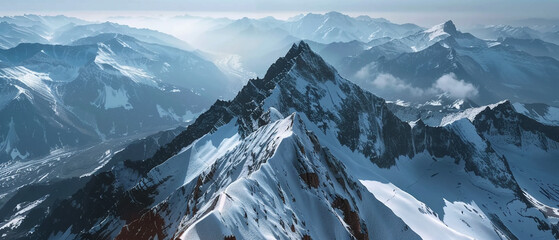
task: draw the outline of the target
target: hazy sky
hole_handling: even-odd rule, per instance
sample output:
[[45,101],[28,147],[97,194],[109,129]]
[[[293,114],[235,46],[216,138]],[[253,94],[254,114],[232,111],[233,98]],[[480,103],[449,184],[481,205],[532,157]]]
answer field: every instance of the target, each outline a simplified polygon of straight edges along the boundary
[[190,13],[196,12],[200,15],[210,12],[212,16],[219,16],[221,11],[224,16],[232,17],[231,12],[237,12],[239,16],[244,14],[251,16],[273,15],[280,18],[297,13],[337,11],[352,15],[365,14],[372,16],[384,17],[397,22],[413,22],[427,25],[439,22],[446,19],[452,19],[463,23],[492,22],[497,22],[505,20],[536,17],[549,18],[559,18],[559,0],[449,0],[280,0],[157,0],[83,0],[79,1],[73,0],[2,0],[3,2],[0,14],[4,15],[28,13],[42,13],[46,14],[71,13],[71,15],[82,15],[94,16],[96,12],[102,15],[125,15],[132,12],[141,12],[152,11],[163,12],[168,11]]

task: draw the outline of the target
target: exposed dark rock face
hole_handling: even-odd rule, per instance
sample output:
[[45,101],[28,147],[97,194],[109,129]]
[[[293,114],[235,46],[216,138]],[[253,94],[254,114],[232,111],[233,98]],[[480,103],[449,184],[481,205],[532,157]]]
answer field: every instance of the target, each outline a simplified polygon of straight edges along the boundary
[[157,237],[157,239],[164,239],[167,237],[162,228],[164,227],[164,220],[156,213],[152,211],[148,211],[147,213],[143,214],[140,218],[135,220],[122,229],[115,239],[117,240],[136,239],[148,240]]
[[344,215],[344,220],[348,225],[352,233],[354,238],[360,240],[364,240],[369,239],[367,230],[365,225],[363,224],[364,228],[362,230],[362,224],[358,212],[352,210],[348,200],[342,198],[338,196],[332,204],[334,208],[340,209]]
[[453,22],[449,20],[450,21],[445,22],[443,26],[443,28],[444,32],[448,33],[452,35],[454,35],[458,32],[456,28],[456,27]]
[[301,175],[300,173],[300,177],[309,187],[316,188],[320,185],[318,184],[320,184],[318,176],[316,173],[302,173]]
[[505,135],[513,137],[508,142],[520,147],[522,144],[522,131],[530,132],[537,136],[542,148],[547,150],[549,144],[547,138],[559,143],[559,128],[555,126],[550,126],[542,124],[537,121],[519,113],[515,110],[509,100],[491,109],[487,108],[475,117],[474,123],[479,131],[480,132],[487,136],[496,135]]
[[[115,180],[113,175],[109,173],[104,173],[93,176],[90,181],[70,198],[63,201],[57,205],[41,224],[37,230],[33,238],[44,239],[48,238],[51,232],[66,231],[67,226],[73,226],[77,229],[90,229],[95,223],[97,219],[107,214],[107,210],[105,206],[111,206],[119,199],[121,190],[116,189],[112,184]],[[86,238],[98,237],[100,239],[106,239],[108,236],[92,236],[88,234],[83,236]],[[80,216],[88,216],[88,218],[84,218]]]

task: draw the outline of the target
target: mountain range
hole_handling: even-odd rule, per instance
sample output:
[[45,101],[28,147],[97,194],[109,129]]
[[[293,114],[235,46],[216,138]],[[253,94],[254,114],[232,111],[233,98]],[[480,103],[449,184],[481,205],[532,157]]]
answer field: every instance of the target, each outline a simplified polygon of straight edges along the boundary
[[[253,19],[245,18],[220,25],[201,35],[197,44],[210,51],[232,54],[238,56],[236,64],[243,71],[251,71],[258,75],[264,74],[268,65],[288,49],[292,43],[303,39],[329,63],[339,69],[341,75],[351,80],[367,90],[393,101],[400,99],[419,103],[427,101],[441,94],[452,92],[455,98],[468,97],[482,105],[490,104],[504,99],[521,102],[536,103],[544,102],[557,107],[557,100],[553,91],[557,86],[557,77],[558,45],[541,39],[540,35],[528,35],[524,36],[512,34],[501,37],[487,39],[476,31],[474,35],[466,32],[459,31],[451,20],[426,29],[414,25],[404,24],[394,24],[385,20],[366,17],[352,17],[335,12],[324,14],[306,14],[285,21],[272,18]],[[458,83],[470,90],[463,92],[448,88],[449,83]],[[371,31],[377,33],[368,38],[357,34]],[[401,34],[380,34],[384,32],[398,32]],[[531,79],[538,79],[538,84],[531,84]],[[380,26],[381,30],[371,30]],[[336,38],[320,38],[334,36]]]
[[336,12],[321,14],[302,14],[286,20],[241,18],[237,20],[179,16],[171,20],[200,23],[199,35],[187,43],[174,36],[158,31],[109,22],[91,22],[69,17],[28,15],[0,18],[0,214],[0,235],[2,239],[389,239],[559,239],[559,180],[556,173],[559,156],[559,100],[554,90],[559,88],[559,47],[543,36],[554,32],[553,24],[537,20],[527,21],[519,31],[506,27],[494,31],[509,34],[494,38],[458,29],[451,20],[425,29],[414,24],[394,24],[385,19],[365,16],[352,17]]
[[371,18],[367,16],[352,17],[336,12],[329,12],[324,14],[314,14],[310,13],[286,20],[279,20],[271,17],[258,19],[244,18],[236,20],[231,20],[228,24],[224,24],[219,20],[220,24],[216,24],[193,41],[196,46],[209,51],[234,54],[242,56],[242,64],[257,74],[264,74],[268,66],[289,49],[292,43],[302,40],[324,44],[335,42],[345,42],[354,40],[367,42],[379,38],[400,38],[424,29],[414,24],[396,24],[380,18]]
[[[351,56],[334,55],[326,60],[336,65],[342,76],[346,76],[366,89],[392,100],[401,99],[408,101],[420,102],[446,92],[457,98],[469,98],[480,104],[488,104],[505,99],[516,101],[534,103],[546,103],[557,106],[558,99],[553,89],[559,87],[557,79],[559,71],[559,61],[554,58],[557,46],[540,40],[525,40],[508,38],[503,41],[482,40],[470,34],[457,31],[452,20],[432,28],[404,38],[392,40],[376,46],[370,46],[361,51],[354,51]],[[351,48],[348,42],[343,48]],[[462,86],[458,89],[451,88],[452,86]]]
[[[32,212],[16,211],[6,219],[3,236],[27,238],[165,239],[246,238],[329,238],[432,239],[442,237],[451,239],[550,238],[557,237],[556,178],[552,168],[541,168],[542,164],[553,167],[558,156],[559,128],[543,124],[520,113],[507,101],[488,106],[464,118],[458,118],[441,127],[430,127],[420,120],[412,124],[402,121],[390,111],[386,102],[343,78],[305,43],[301,42],[271,66],[264,77],[250,80],[233,100],[217,102],[183,131],[146,159],[110,159],[112,167],[87,178],[61,201],[47,201],[51,194],[25,199],[34,207]],[[538,163],[532,163],[525,158],[527,154],[538,155]],[[44,218],[26,218],[23,212]]]
[[492,39],[496,40],[500,38],[508,38],[531,39],[541,39],[555,44],[559,44],[559,28],[557,28],[557,23],[547,24],[536,23],[527,25],[527,26],[523,24],[519,26],[503,25],[495,25],[479,26],[468,29],[471,32],[477,36],[484,39]]
[[[235,92],[230,92],[228,77],[221,73],[215,65],[194,53],[174,48],[140,41],[132,37],[119,34],[103,34],[78,40],[69,45],[21,44],[13,48],[0,51],[0,77],[3,82],[0,121],[3,127],[0,131],[0,157],[1,161],[40,157],[59,149],[82,146],[112,138],[125,136],[147,131],[157,131],[192,120],[199,113],[210,106],[217,98],[226,98]],[[130,117],[136,120],[131,123]]]
[[143,29],[135,28],[110,22],[98,23],[90,22],[76,18],[62,15],[54,16],[44,16],[29,14],[21,16],[8,16],[0,17],[0,32],[2,36],[0,39],[0,48],[5,49],[15,47],[20,43],[69,44],[79,39],[106,33],[115,33],[127,35],[148,43],[154,43],[192,51],[193,49],[189,44],[170,35],[149,29]]

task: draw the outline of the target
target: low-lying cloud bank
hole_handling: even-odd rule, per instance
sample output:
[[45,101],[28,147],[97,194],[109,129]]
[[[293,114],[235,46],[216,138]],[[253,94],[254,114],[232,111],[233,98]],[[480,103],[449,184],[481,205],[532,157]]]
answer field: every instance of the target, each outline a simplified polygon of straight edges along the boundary
[[459,80],[454,73],[450,73],[442,76],[433,84],[433,88],[449,94],[452,98],[469,98],[473,97],[477,95],[479,91],[473,84],[465,82],[464,80]]
[[407,93],[411,94],[415,97],[421,96],[425,94],[424,90],[420,88],[414,87],[410,84],[405,82],[402,80],[397,78],[390,74],[380,74],[374,79],[372,83],[375,88],[386,90],[390,90],[398,92]]
[[378,89],[384,91],[389,91],[404,94],[408,94],[412,97],[427,97],[445,93],[449,96],[457,99],[472,98],[478,95],[479,91],[474,85],[458,78],[454,73],[445,74],[436,80],[431,87],[425,89],[413,86],[410,84],[389,74],[384,73],[379,75],[371,82],[373,89]]

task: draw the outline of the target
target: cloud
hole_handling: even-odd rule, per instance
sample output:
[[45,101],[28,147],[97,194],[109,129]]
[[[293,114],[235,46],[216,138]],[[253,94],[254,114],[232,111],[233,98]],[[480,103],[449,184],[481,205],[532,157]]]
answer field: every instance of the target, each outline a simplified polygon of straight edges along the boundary
[[460,79],[453,73],[446,74],[437,79],[430,87],[424,88],[417,87],[406,81],[398,78],[390,74],[384,73],[378,74],[373,81],[368,81],[365,79],[372,77],[369,68],[365,67],[358,72],[355,76],[364,87],[371,90],[371,91],[386,97],[409,99],[412,98],[418,99],[431,98],[443,93],[447,94],[449,97],[457,99],[470,98],[477,96],[479,92],[477,88],[472,84]]
[[450,73],[442,76],[433,84],[433,89],[444,92],[448,94],[454,98],[468,98],[476,96],[478,94],[478,90],[475,86],[470,83],[468,83],[463,80],[459,80],[454,73]]
[[355,78],[363,80],[365,80],[369,78],[371,75],[370,68],[368,65],[362,68],[356,73],[355,74]]
[[372,82],[373,86],[379,89],[395,91],[401,93],[408,93],[414,96],[421,96],[426,92],[420,88],[414,87],[410,84],[403,81],[389,74],[379,74]]

